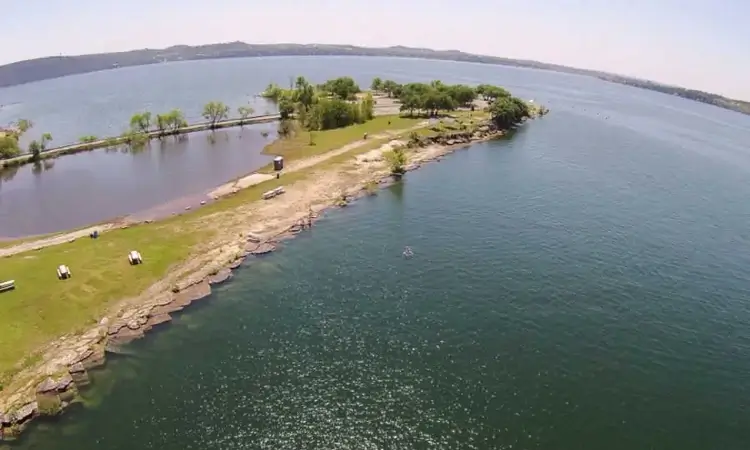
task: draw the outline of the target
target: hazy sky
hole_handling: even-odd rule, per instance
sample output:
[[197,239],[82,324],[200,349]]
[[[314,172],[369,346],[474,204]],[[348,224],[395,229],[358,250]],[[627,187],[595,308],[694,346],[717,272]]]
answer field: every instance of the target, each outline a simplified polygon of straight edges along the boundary
[[750,100],[750,0],[399,0],[321,0],[309,1],[275,0],[267,1],[235,0],[0,0],[0,64],[43,56],[120,51],[141,48],[158,48],[178,44],[204,44],[239,40],[251,43],[335,43],[374,46],[407,45],[528,59],[620,73],[715,92]]

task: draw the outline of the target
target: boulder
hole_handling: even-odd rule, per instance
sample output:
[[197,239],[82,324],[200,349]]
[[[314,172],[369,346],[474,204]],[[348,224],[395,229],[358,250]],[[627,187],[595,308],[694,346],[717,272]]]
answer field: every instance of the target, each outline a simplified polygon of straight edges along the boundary
[[13,418],[13,423],[20,423],[24,422],[29,419],[33,416],[38,412],[38,406],[37,402],[32,402],[27,404],[15,411]]
[[40,394],[58,393],[67,391],[73,383],[73,378],[68,372],[60,378],[54,381],[50,376],[37,386],[37,393]]
[[224,268],[212,276],[208,279],[210,285],[222,283],[226,281],[232,277],[232,271],[228,268]]
[[56,391],[56,383],[51,379],[53,378],[48,377],[48,378],[38,385],[37,388],[36,392],[40,394],[43,394],[52,392]]
[[250,254],[257,255],[262,255],[267,254],[273,252],[276,248],[274,244],[266,242],[267,243],[262,243],[258,245],[253,249],[249,251]]

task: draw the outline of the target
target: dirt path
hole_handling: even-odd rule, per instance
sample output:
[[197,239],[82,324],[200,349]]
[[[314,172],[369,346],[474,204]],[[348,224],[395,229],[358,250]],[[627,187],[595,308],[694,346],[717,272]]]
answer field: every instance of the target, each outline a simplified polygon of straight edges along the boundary
[[119,227],[114,223],[93,226],[71,232],[60,234],[37,240],[25,242],[6,248],[0,248],[0,257],[4,257],[23,252],[36,250],[50,246],[61,244],[73,240],[84,237],[89,237],[90,233],[97,230],[101,233]]

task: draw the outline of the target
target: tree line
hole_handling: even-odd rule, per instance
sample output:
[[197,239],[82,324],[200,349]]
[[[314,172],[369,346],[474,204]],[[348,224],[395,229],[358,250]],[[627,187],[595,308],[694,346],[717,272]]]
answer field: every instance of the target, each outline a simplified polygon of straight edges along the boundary
[[289,88],[285,89],[271,82],[261,96],[276,103],[282,120],[279,127],[279,134],[283,137],[291,133],[293,127],[290,119],[295,118],[300,126],[309,131],[315,131],[339,128],[358,123],[363,123],[373,118],[375,102],[370,92],[360,95],[361,89],[351,77],[341,77],[316,85],[311,84],[305,77],[299,76],[291,83]]
[[474,109],[474,101],[479,97],[489,103],[488,107],[492,121],[499,129],[506,129],[512,127],[529,117],[531,112],[528,104],[522,99],[512,96],[510,92],[501,87],[487,84],[481,84],[475,87],[460,84],[452,85],[445,84],[439,80],[435,80],[428,83],[414,83],[400,84],[394,81],[376,78],[372,81],[371,90],[381,92],[400,101],[400,110],[409,116],[420,115],[433,117],[438,115],[442,112],[452,111],[461,107]]

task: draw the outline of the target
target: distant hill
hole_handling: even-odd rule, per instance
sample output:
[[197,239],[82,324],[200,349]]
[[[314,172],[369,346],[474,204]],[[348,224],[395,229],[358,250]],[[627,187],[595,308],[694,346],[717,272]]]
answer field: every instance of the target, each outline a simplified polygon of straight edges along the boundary
[[178,45],[163,49],[145,49],[114,53],[39,58],[0,66],[0,88],[36,81],[121,67],[144,65],[171,61],[270,56],[371,56],[416,58],[501,65],[531,68],[591,76],[604,80],[674,95],[744,113],[750,115],[750,102],[731,99],[715,94],[657,83],[603,72],[581,69],[529,60],[521,60],[472,54],[454,50],[436,50],[398,46],[382,48],[374,48],[345,45],[299,44],[249,44],[240,42],[195,46]]

